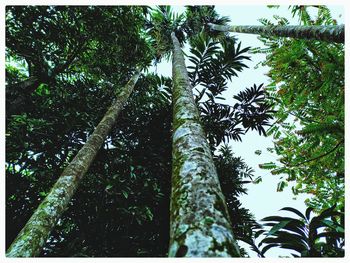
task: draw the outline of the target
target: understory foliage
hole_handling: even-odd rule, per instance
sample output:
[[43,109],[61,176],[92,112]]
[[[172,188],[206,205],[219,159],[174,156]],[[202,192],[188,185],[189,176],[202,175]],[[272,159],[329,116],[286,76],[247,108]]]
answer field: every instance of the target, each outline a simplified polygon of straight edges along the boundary
[[[305,203],[319,211],[328,208],[337,203],[339,208],[344,206],[344,111],[344,45],[342,44],[297,39],[265,37],[260,38],[266,47],[253,50],[256,52],[266,54],[266,60],[260,64],[271,67],[268,73],[270,81],[266,88],[269,99],[275,106],[275,121],[267,133],[274,137],[274,149],[268,149],[279,157],[277,164],[273,162],[261,165],[262,168],[270,169],[272,174],[282,176],[278,188],[281,192],[289,181],[297,183],[291,188],[295,194],[306,193],[313,195]],[[302,25],[332,25],[338,22],[331,17],[330,10],[323,6],[292,6],[290,11],[297,17]],[[275,16],[278,25],[285,25],[289,23],[284,17]],[[274,23],[265,19],[260,20],[265,25],[271,25]],[[312,16],[310,11],[316,11],[316,15]]]
[[[272,248],[275,247],[292,250],[291,256],[296,257],[344,257],[345,234],[344,227],[344,210],[340,211],[335,211],[336,205],[324,210],[317,215],[311,216],[313,212],[313,207],[308,207],[304,214],[295,208],[289,207],[285,207],[280,210],[293,213],[299,218],[282,216],[269,216],[262,219],[264,228],[256,231],[254,236],[254,240],[243,240],[251,246],[252,250],[256,252],[259,257],[265,257],[265,253]],[[264,238],[257,244],[256,239],[264,235]]]

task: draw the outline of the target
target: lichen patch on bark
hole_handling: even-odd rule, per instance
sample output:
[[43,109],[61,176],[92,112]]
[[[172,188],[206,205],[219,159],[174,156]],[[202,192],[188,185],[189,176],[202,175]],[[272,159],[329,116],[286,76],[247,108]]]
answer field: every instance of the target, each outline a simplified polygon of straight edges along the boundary
[[272,26],[229,26],[219,25],[208,23],[209,26],[214,30],[226,32],[227,31],[241,33],[255,34],[259,34],[269,36],[273,36],[290,37],[303,39],[316,40],[320,40],[339,43],[344,43],[345,33],[345,25],[314,25],[310,26],[296,25]]
[[177,39],[173,33],[172,38],[174,46],[173,62],[173,154],[171,207],[170,216],[171,217],[169,257],[239,257],[239,250],[233,235],[225,201],[222,192],[208,143],[200,122],[199,113],[193,98],[192,89],[189,81],[183,56]]

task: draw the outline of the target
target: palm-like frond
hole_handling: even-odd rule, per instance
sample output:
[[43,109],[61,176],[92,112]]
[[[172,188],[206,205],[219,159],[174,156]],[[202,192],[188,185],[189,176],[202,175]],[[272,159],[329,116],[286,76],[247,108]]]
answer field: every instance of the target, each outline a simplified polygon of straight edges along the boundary
[[204,128],[208,136],[210,143],[214,145],[218,145],[222,142],[226,142],[227,139],[241,140],[241,136],[245,132],[239,127],[237,127],[239,123],[237,123],[235,118],[233,109],[228,105],[216,103],[210,100],[199,104],[199,109],[201,113],[201,117]]
[[[300,218],[273,216],[265,217],[262,221],[268,222],[263,224],[266,227],[270,227],[269,231],[265,232],[265,238],[261,240],[258,246],[260,248],[264,244],[269,244],[263,248],[264,252],[265,252],[271,248],[277,246],[281,248],[292,249],[300,254],[291,254],[296,257],[316,257],[322,257],[340,256],[344,255],[343,244],[344,246],[344,235],[343,220],[344,216],[343,212],[335,211],[335,205],[323,211],[318,216],[310,217],[313,208],[307,208],[305,215],[296,209],[291,207],[285,207],[281,209],[295,214]],[[259,234],[264,233],[262,230]]]
[[204,74],[204,69],[209,67],[212,61],[212,58],[217,54],[219,49],[218,42],[214,42],[205,35],[201,34],[196,38],[194,39],[191,47],[189,52],[193,55],[188,56],[189,60],[194,64],[187,67],[190,75],[189,76],[191,81],[192,87],[202,83],[202,78]]
[[191,82],[193,86],[200,85],[206,88],[215,96],[220,94],[227,89],[227,80],[232,80],[232,77],[237,76],[237,72],[243,71],[243,68],[247,67],[244,63],[245,60],[251,60],[248,56],[244,55],[249,49],[249,47],[241,49],[241,42],[237,46],[234,38],[227,38],[223,41],[217,42],[212,40],[208,35],[201,33],[195,38],[193,38],[189,58],[193,65],[189,66],[188,69]]
[[147,21],[146,26],[147,33],[151,36],[153,40],[152,44],[154,48],[155,52],[155,61],[158,62],[163,58],[169,59],[172,50],[171,33],[174,31],[181,45],[185,40],[184,26],[185,16],[184,14],[177,14],[172,11],[171,6],[159,6],[155,9],[153,9],[150,13],[149,21]]
[[192,43],[192,38],[196,36],[199,32],[204,31],[207,33],[210,38],[217,40],[225,37],[229,34],[222,32],[216,31],[212,31],[204,30],[208,22],[209,23],[213,23],[217,24],[224,25],[230,22],[230,19],[227,17],[220,17],[218,13],[215,10],[215,6],[187,6],[186,9],[186,18],[187,16],[185,31],[189,38],[191,45]]
[[234,105],[234,107],[237,111],[237,116],[247,132],[250,129],[254,130],[255,128],[260,134],[267,135],[263,126],[268,126],[269,124],[268,120],[273,118],[272,117],[273,110],[271,110],[272,105],[265,102],[265,94],[263,88],[263,83],[257,87],[254,83],[254,86],[243,91],[242,91],[233,97],[240,102]]

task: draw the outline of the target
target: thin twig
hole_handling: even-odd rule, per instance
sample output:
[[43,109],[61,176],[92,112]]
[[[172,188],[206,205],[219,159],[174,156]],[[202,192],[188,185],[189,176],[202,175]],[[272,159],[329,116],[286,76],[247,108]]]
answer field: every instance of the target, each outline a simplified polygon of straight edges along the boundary
[[299,166],[306,163],[316,160],[328,155],[336,150],[344,141],[344,139],[340,140],[342,141],[339,141],[335,147],[329,151],[323,154],[313,158],[296,164],[288,165],[288,167],[292,167]]

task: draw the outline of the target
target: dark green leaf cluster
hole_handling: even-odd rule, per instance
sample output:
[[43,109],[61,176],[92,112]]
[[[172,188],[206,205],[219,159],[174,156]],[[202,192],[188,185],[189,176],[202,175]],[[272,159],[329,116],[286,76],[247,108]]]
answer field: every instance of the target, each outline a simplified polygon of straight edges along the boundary
[[253,216],[249,210],[243,207],[239,199],[241,195],[247,194],[247,190],[246,185],[253,182],[254,174],[253,176],[254,170],[245,163],[241,157],[235,157],[230,147],[224,144],[219,151],[219,155],[213,157],[219,176],[220,183],[229,211],[230,218],[232,223],[233,231],[238,240],[249,238],[252,238],[255,229],[259,229],[260,225],[255,220]]
[[208,89],[215,96],[220,94],[227,89],[227,81],[237,76],[237,73],[248,67],[244,64],[244,60],[251,60],[248,56],[242,55],[249,50],[249,47],[241,49],[241,42],[237,46],[234,38],[227,38],[222,42],[215,42],[205,34],[201,34],[193,40],[193,43],[190,49],[191,54],[188,59],[194,64],[188,67],[190,80],[193,86],[201,85]]
[[[120,82],[120,76],[124,75],[122,82],[127,80],[131,75],[136,65],[146,66],[151,62],[150,52],[144,39],[140,37],[138,31],[143,25],[142,9],[138,7],[122,7],[112,8],[95,6],[83,7],[77,6],[73,7],[61,6],[8,6],[6,12],[6,54],[8,61],[12,60],[12,64],[6,63],[7,85],[6,93],[9,104],[6,115],[18,114],[27,110],[25,102],[42,82],[50,86],[60,82],[70,82],[77,79],[82,79],[89,75],[97,80],[107,79],[111,82]],[[22,74],[15,79],[12,74],[13,64],[22,63],[22,69],[27,77]],[[123,48],[134,44],[134,49],[130,50]],[[116,68],[120,69],[117,75]]]
[[[168,91],[172,84],[170,79],[153,75],[149,75],[140,79],[131,98],[119,119],[118,126],[114,129],[97,156],[87,175],[81,184],[68,209],[51,235],[41,255],[46,256],[166,256],[168,246],[169,220],[168,213],[169,207],[171,164],[171,104]],[[21,228],[38,204],[46,195],[57,175],[75,154],[87,137],[86,131],[92,131],[93,127],[81,126],[86,122],[90,123],[97,113],[91,112],[101,107],[99,115],[103,115],[104,102],[107,98],[82,86],[78,97],[90,99],[96,103],[87,103],[84,99],[80,105],[78,100],[69,100],[76,92],[67,92],[66,102],[77,107],[70,111],[57,109],[58,119],[53,118],[45,103],[37,104],[36,111],[29,115],[32,119],[25,115],[16,117],[17,126],[21,124],[21,129],[12,131],[12,137],[20,138],[31,147],[25,150],[22,145],[8,151],[11,156],[21,156],[20,160],[8,159],[7,176],[7,215],[11,222],[7,227],[7,241],[8,245]],[[241,159],[233,157],[231,151],[223,149],[221,154],[216,157],[220,179],[229,205],[235,217],[233,225],[236,236],[248,235],[250,227],[255,221],[247,210],[241,207],[237,196],[246,193],[243,187],[252,177],[252,170],[245,165]],[[41,115],[42,119],[50,118],[56,128],[51,131],[51,126],[45,122],[34,120],[35,115]],[[64,136],[69,126],[72,131],[70,136]],[[23,138],[20,133],[23,129],[29,135]],[[49,147],[53,145],[60,145],[60,147]],[[48,95],[53,96],[56,90]],[[31,125],[35,128],[30,132]],[[90,113],[85,115],[81,111]]]
[[268,121],[271,117],[271,105],[266,103],[264,92],[261,85],[257,88],[255,85],[251,88],[241,92],[233,97],[239,101],[233,106],[217,102],[216,100],[225,100],[221,96],[228,88],[228,82],[246,67],[243,61],[251,59],[244,54],[249,50],[249,47],[241,49],[241,43],[236,45],[236,39],[227,37],[224,41],[216,42],[206,34],[202,33],[192,39],[191,53],[188,57],[192,65],[188,66],[189,77],[193,87],[196,88],[197,94],[195,99],[198,104],[202,119],[203,124],[208,136],[211,145],[217,145],[230,139],[241,140],[241,136],[250,129],[255,129],[259,131],[259,134],[265,134],[264,126],[270,125]]
[[233,97],[241,103],[236,103],[233,108],[240,112],[236,115],[240,118],[239,121],[242,122],[243,127],[247,129],[247,131],[250,129],[254,130],[255,129],[261,134],[266,135],[264,127],[269,125],[269,119],[272,119],[273,110],[271,110],[272,105],[265,100],[265,94],[263,88],[263,83],[257,87],[254,83],[254,86],[241,92]]
[[206,30],[208,23],[212,23],[222,25],[224,25],[231,21],[228,17],[220,17],[216,11],[215,6],[209,5],[204,6],[186,6],[186,14],[185,31],[189,38],[190,44],[193,45],[192,41],[193,37],[197,37],[200,32],[204,32],[210,37],[214,39],[220,39],[225,38],[228,34],[223,32],[213,31]]
[[291,254],[295,257],[344,257],[344,211],[337,211],[334,206],[323,211],[318,215],[311,218],[311,213],[313,209],[310,207],[306,210],[305,215],[296,209],[289,207],[285,207],[280,210],[292,212],[300,218],[277,216],[270,216],[261,220],[268,222],[263,224],[265,226],[270,227],[268,231],[260,230],[257,235],[265,234],[265,238],[261,240],[258,246],[260,247],[264,244],[260,252],[260,256],[264,255],[266,251],[273,247],[277,247],[294,250],[300,254]]
[[160,61],[163,56],[169,60],[172,48],[171,33],[174,32],[179,41],[182,46],[185,42],[185,38],[184,25],[185,15],[183,14],[178,15],[172,11],[171,6],[158,6],[156,9],[152,9],[149,19],[146,24],[146,29],[147,33],[151,38],[152,45],[154,58],[156,63]]
[[[156,256],[165,255],[168,242],[168,220],[171,166],[171,105],[166,91],[160,91],[158,84],[172,85],[170,80],[152,75],[141,78],[118,123],[118,127],[114,129],[96,158],[86,177],[81,184],[68,209],[53,232],[41,256],[145,256],[149,255]],[[88,131],[92,131],[94,127],[81,126],[86,122],[91,123],[92,118],[102,118],[95,115],[103,115],[106,107],[106,97],[95,93],[83,86],[81,90],[81,98],[91,99],[94,104],[87,104],[91,111],[74,101],[76,108],[71,111],[65,110],[55,119],[44,103],[38,104],[36,108],[43,119],[51,118],[51,125],[29,119],[26,115],[16,118],[17,126],[22,125],[19,130],[12,130],[11,142],[18,135],[28,147],[9,148],[7,163],[7,214],[12,223],[7,228],[7,240],[9,244],[50,188],[63,168],[86,140]],[[21,131],[29,133],[27,137],[21,137]],[[71,136],[63,136],[68,134],[67,129],[72,129]],[[34,126],[33,131],[29,130],[30,125]],[[39,129],[46,129],[41,135]],[[19,160],[10,157],[21,156]],[[76,92],[69,92],[68,97]],[[77,110],[76,116],[71,114]],[[101,113],[97,112],[101,106]]]

